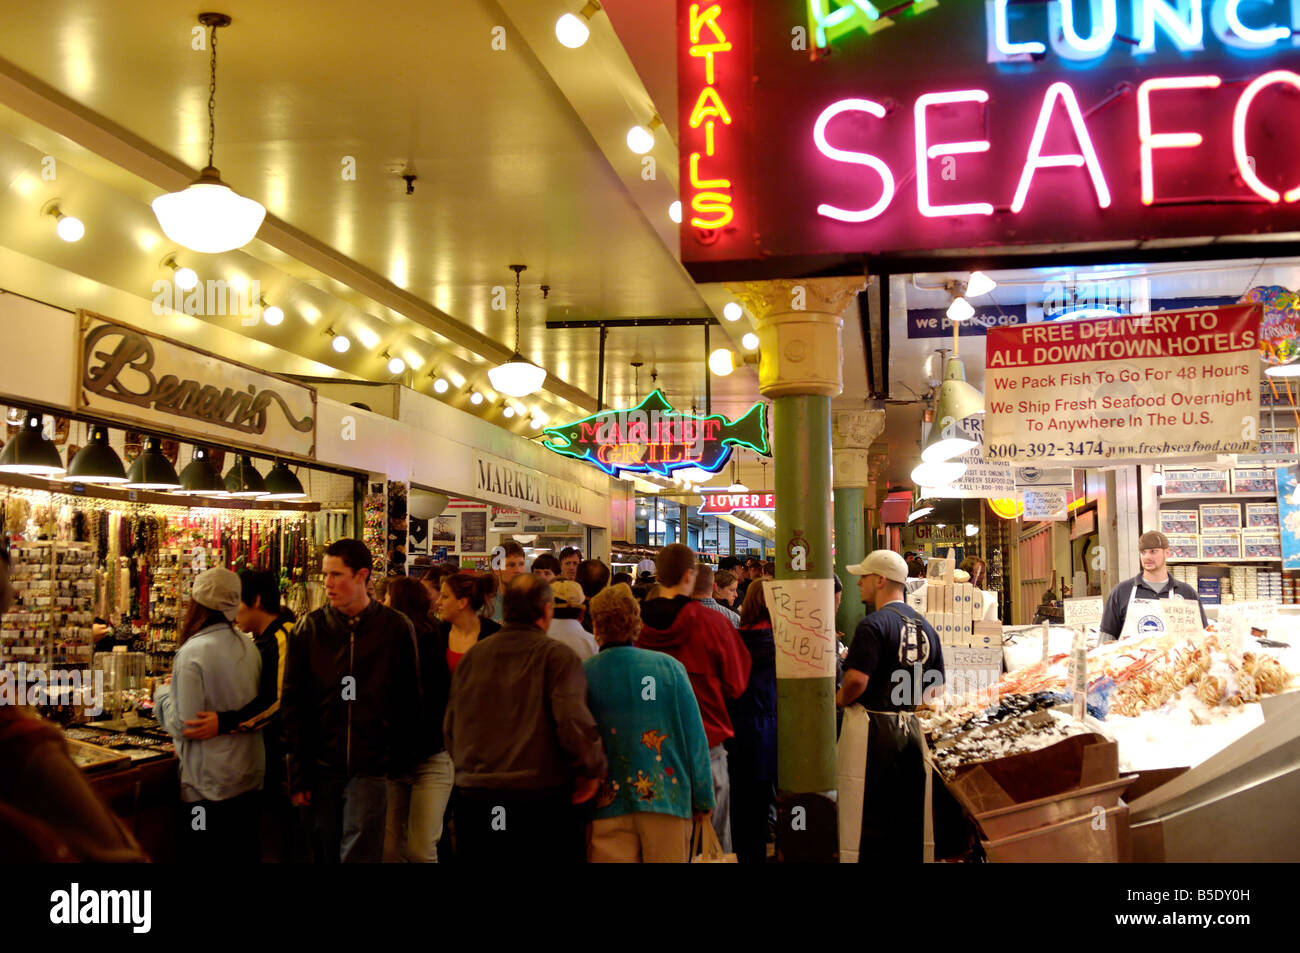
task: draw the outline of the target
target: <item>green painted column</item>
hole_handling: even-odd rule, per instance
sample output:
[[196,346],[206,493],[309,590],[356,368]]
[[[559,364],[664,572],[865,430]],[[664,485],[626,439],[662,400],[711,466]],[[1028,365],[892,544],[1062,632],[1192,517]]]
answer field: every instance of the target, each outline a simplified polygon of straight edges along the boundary
[[836,615],[836,629],[851,638],[858,624],[865,615],[865,608],[858,597],[856,589],[856,578],[847,572],[846,566],[858,564],[865,555],[864,502],[864,490],[859,487],[836,487],[834,492],[835,560],[835,572],[845,590],[840,608]]
[[[832,443],[835,537],[835,570],[845,592],[836,620],[837,629],[851,639],[858,623],[866,613],[856,591],[856,578],[846,571],[846,566],[860,563],[869,548],[866,541],[864,510],[866,491],[875,485],[870,447],[884,431],[885,415],[883,410],[837,410],[832,417]],[[876,454],[875,463],[882,464],[883,457]]]
[[776,501],[775,552],[776,580],[768,586],[776,649],[779,812],[777,830],[777,858],[787,862],[833,862],[839,857],[835,792],[837,781],[835,722],[835,624],[831,535],[831,400],[842,392],[842,314],[866,283],[861,277],[751,282],[729,287],[757,322],[760,391],[771,401]]

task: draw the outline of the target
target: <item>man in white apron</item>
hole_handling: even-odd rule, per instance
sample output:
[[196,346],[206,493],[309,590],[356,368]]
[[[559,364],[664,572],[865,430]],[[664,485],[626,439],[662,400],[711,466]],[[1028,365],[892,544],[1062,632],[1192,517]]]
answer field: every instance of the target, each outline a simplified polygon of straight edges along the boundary
[[[1174,579],[1169,575],[1166,564],[1169,554],[1169,545],[1166,535],[1157,531],[1147,531],[1139,539],[1139,553],[1143,568],[1140,574],[1115,586],[1107,598],[1100,627],[1103,642],[1155,634],[1165,630],[1163,612],[1153,611],[1152,602],[1164,599],[1184,599],[1199,602],[1198,594],[1190,585]],[[1200,610],[1202,628],[1208,623],[1202,606]]]
[[945,671],[940,639],[923,616],[903,601],[908,568],[900,555],[878,549],[847,571],[858,577],[861,600],[874,611],[859,623],[845,663],[843,683],[837,694],[837,704],[846,708],[839,744],[838,802],[841,862],[868,862],[887,867],[933,859],[930,804],[931,766],[921,727],[912,712],[919,704],[932,702],[942,695]]

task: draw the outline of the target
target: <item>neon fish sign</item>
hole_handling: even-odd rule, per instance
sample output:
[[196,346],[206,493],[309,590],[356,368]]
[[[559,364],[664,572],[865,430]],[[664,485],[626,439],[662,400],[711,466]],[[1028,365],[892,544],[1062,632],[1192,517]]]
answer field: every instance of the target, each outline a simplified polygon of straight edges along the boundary
[[702,59],[705,67],[705,82],[687,119],[692,130],[704,129],[704,149],[693,151],[689,155],[690,208],[693,213],[689,223],[698,228],[712,230],[724,228],[734,220],[732,184],[728,178],[702,178],[700,166],[703,158],[713,158],[717,152],[717,135],[719,128],[732,125],[732,117],[717,87],[719,60],[733,49],[724,30],[722,5],[717,3],[703,7],[693,2],[688,9],[689,56]]
[[770,457],[766,423],[766,404],[758,403],[734,422],[721,415],[696,416],[678,413],[657,389],[631,410],[604,411],[564,426],[545,429],[543,445],[554,452],[591,463],[612,476],[619,470],[637,473],[653,472],[666,476],[678,469],[696,468],[714,473],[725,464],[737,445]]

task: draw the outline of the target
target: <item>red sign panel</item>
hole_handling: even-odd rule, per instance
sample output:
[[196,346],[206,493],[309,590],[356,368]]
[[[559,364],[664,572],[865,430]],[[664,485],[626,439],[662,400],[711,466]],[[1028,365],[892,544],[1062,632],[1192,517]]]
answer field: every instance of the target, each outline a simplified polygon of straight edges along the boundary
[[743,494],[721,493],[702,494],[703,503],[699,511],[701,515],[724,515],[742,511],[775,511],[775,493],[747,493]]
[[679,0],[679,98],[683,204],[682,257],[700,278],[776,260],[843,257],[925,257],[940,251],[1045,248],[1069,244],[1293,233],[1300,222],[1300,153],[1290,147],[1300,115],[1300,54],[1291,33],[1300,26],[1300,4],[1100,0],[1090,3],[928,0],[911,4],[841,0]]

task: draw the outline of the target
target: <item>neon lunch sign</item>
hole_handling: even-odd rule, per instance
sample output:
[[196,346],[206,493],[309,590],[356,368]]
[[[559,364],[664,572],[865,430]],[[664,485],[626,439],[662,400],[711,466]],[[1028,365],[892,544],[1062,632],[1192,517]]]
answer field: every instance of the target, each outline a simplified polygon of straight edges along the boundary
[[567,425],[545,428],[543,445],[554,452],[591,463],[612,476],[619,470],[632,473],[656,473],[666,476],[679,469],[694,468],[716,473],[728,460],[734,447],[743,447],[770,457],[766,420],[766,404],[758,403],[735,421],[720,415],[697,416],[678,413],[659,390],[655,390],[633,409],[604,411]]
[[[831,254],[931,254],[942,249],[1293,232],[1297,223],[1287,206],[1300,201],[1300,156],[1287,146],[1300,115],[1300,31],[1300,3],[1289,0],[1044,0],[1038,3],[833,0],[681,0],[679,59],[684,198],[695,214],[682,222],[683,258],[689,263]],[[761,144],[762,162],[749,159]]]

